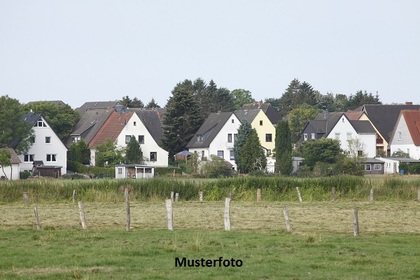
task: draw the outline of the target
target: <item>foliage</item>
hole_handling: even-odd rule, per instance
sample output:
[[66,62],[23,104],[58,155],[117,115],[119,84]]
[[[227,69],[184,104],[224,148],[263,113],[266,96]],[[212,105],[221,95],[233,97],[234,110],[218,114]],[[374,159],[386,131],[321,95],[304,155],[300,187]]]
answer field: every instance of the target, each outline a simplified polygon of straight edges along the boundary
[[1,175],[2,178],[3,176],[7,179],[8,177],[6,173],[5,172],[4,167],[12,165],[11,164],[11,156],[10,152],[6,149],[0,149],[0,165],[2,172],[5,175]]
[[243,105],[247,104],[252,103],[254,102],[254,98],[253,98],[251,93],[249,90],[241,89],[234,89],[236,90],[232,90],[231,93],[230,93],[233,99],[234,105],[234,109],[241,109]]
[[399,165],[399,171],[404,170],[404,173],[411,174],[420,174],[420,163],[414,163],[400,162]]
[[164,147],[169,153],[169,157],[171,160],[176,153],[185,149],[188,143],[199,128],[203,122],[198,105],[192,91],[193,86],[191,81],[185,80],[184,82],[178,83],[172,92],[172,94],[166,106],[166,111],[164,115],[163,122],[164,135],[162,141]]
[[351,110],[355,109],[365,104],[382,104],[379,99],[379,95],[373,96],[372,93],[367,93],[366,91],[362,92],[361,90],[354,95],[350,95],[348,102],[348,109]]
[[10,98],[6,95],[0,97],[0,148],[4,148],[9,147],[13,148],[18,153],[22,153],[26,152],[29,147],[31,143],[30,138],[33,132],[31,129],[33,124],[26,121],[22,118],[24,114],[24,109],[17,99]]
[[153,97],[149,103],[146,103],[148,104],[144,107],[149,108],[160,108],[160,106],[156,103],[154,98]]
[[311,141],[303,141],[300,147],[302,154],[305,159],[304,163],[312,170],[315,166],[317,162],[321,162],[327,164],[333,164],[341,161],[344,157],[343,151],[341,150],[339,141],[327,138],[322,138],[317,140]]
[[143,102],[135,97],[132,99],[128,96],[124,96],[120,102],[121,104],[122,105],[127,108],[144,108],[144,106]]
[[128,164],[138,164],[143,163],[143,154],[139,143],[134,136],[132,136],[125,150],[125,162]]
[[240,173],[249,173],[253,171],[265,170],[267,164],[267,160],[263,149],[261,145],[259,140],[258,135],[255,129],[252,129],[249,138],[245,142],[245,143],[242,147],[239,152],[240,157],[239,159]]
[[289,175],[293,171],[292,156],[292,148],[291,133],[289,127],[289,123],[286,121],[279,121],[276,127],[275,148],[276,163],[277,169],[281,175]]
[[289,117],[289,125],[291,132],[291,139],[292,143],[296,143],[299,139],[301,136],[303,130],[308,122],[313,119],[318,115],[319,111],[313,107],[305,103],[295,108],[290,112]]
[[42,115],[60,139],[63,141],[69,136],[72,131],[74,127],[80,119],[80,115],[68,105],[63,103],[44,101],[37,102],[31,102],[23,106],[27,112],[31,110],[34,112]]
[[228,177],[232,176],[232,170],[227,166],[227,162],[223,159],[219,158],[218,156],[212,155],[211,156],[211,160],[207,161],[206,162],[202,167],[202,170],[204,174],[207,178],[219,178]]
[[242,172],[242,168],[240,160],[241,154],[241,152],[247,140],[250,136],[251,134],[252,128],[251,124],[245,121],[243,122],[242,122],[238,130],[237,137],[236,136],[234,142],[234,146],[235,164],[236,162],[238,172]]
[[314,90],[310,84],[306,82],[301,83],[298,79],[293,79],[281,97],[279,101],[279,111],[281,115],[286,115],[299,106],[304,103],[309,104],[307,105],[313,106],[317,104],[316,95]]
[[407,153],[401,150],[396,150],[398,151],[393,152],[392,157],[408,158],[409,158],[409,153]]
[[96,157],[95,161],[95,165],[99,167],[108,166],[115,166],[116,164],[120,164],[123,160],[122,150],[117,149],[112,141],[108,139],[106,141],[95,148],[96,152],[95,157]]
[[82,140],[81,140],[76,143],[74,143],[69,147],[67,160],[70,161],[78,162],[82,164],[89,164],[90,162],[90,150],[86,143]]

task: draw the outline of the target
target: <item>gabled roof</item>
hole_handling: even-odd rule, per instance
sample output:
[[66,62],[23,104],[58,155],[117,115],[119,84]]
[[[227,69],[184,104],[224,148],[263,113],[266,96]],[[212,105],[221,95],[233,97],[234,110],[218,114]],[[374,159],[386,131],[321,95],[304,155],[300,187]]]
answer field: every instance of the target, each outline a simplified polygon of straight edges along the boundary
[[228,112],[221,112],[217,113],[211,113],[190,141],[187,146],[187,148],[207,148],[217,135],[232,115],[234,113]]
[[[117,105],[116,101],[110,102],[87,102],[80,107],[75,110],[81,114],[81,118],[72,131],[71,136],[80,136],[88,146],[93,138],[114,110],[115,105]],[[67,146],[70,146],[73,142],[70,136],[67,142]]]
[[282,117],[275,107],[271,106],[271,104],[267,102],[268,103],[264,103],[260,102],[256,102],[248,104],[244,104],[242,107],[243,110],[257,109],[261,109],[266,115],[273,125],[277,125],[277,124],[282,118]]
[[406,123],[412,139],[415,146],[420,146],[420,110],[403,110],[402,109],[401,114],[403,116]]
[[241,122],[243,122],[245,121],[251,124],[252,122],[258,114],[260,110],[261,109],[253,109],[245,110],[241,109],[239,110],[235,110],[234,113],[238,118]]
[[94,148],[104,143],[108,139],[114,142],[117,138],[131,117],[135,112],[119,112],[113,111],[106,121],[98,131],[89,144],[89,148]]
[[14,149],[10,148],[3,148],[1,149],[0,150],[3,150],[4,149],[8,151],[11,156],[10,161],[11,164],[18,164],[22,162],[20,160]]
[[310,121],[311,125],[314,127],[318,134],[319,133],[323,133],[326,135],[328,135],[335,125],[339,120],[344,113],[342,112],[331,112],[329,113],[320,113],[314,120]]
[[129,111],[134,111],[138,116],[145,126],[146,128],[149,132],[158,145],[161,146],[161,141],[163,137],[163,132],[161,120],[162,115],[162,111],[161,110],[149,109],[129,109]]
[[[23,120],[27,122],[32,126],[28,127],[28,130],[32,129],[35,124],[42,116],[41,114],[32,112],[29,112],[22,117]],[[23,139],[14,138],[12,141],[8,146],[15,149],[21,141]]]
[[391,136],[393,130],[401,110],[420,110],[420,105],[391,105],[371,104],[367,104],[362,106],[361,110],[366,113],[369,119],[379,132],[383,136],[385,141],[390,142]]

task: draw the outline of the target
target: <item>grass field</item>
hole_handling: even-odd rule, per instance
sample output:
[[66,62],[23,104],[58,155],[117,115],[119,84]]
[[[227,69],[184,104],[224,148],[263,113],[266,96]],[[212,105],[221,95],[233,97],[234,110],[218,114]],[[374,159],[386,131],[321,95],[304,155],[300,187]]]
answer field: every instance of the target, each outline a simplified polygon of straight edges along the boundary
[[[125,228],[125,203],[108,203],[84,202],[88,230],[81,229],[77,204],[37,204],[42,230],[36,230],[32,205],[24,205],[20,203],[0,204],[0,279],[7,279],[420,279],[420,221],[419,216],[420,202],[414,201],[387,201],[285,202],[251,202],[233,201],[231,205],[231,217],[232,231],[223,231],[223,215],[224,203],[220,201],[201,202],[183,201],[174,204],[174,232],[166,230],[166,215],[164,202],[150,202],[132,201],[131,206],[131,229],[127,232]],[[175,267],[175,258],[184,258],[198,260],[229,259],[241,260],[242,267]],[[359,208],[360,236],[353,237],[353,207]],[[284,207],[288,208],[293,229],[292,233],[286,233],[283,212]]]

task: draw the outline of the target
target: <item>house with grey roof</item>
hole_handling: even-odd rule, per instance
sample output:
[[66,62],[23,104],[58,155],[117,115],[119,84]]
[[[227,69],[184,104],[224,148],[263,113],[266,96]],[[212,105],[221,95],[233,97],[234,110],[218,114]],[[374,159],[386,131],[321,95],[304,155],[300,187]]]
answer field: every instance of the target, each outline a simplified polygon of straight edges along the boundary
[[223,159],[231,164],[236,170],[235,158],[233,149],[234,147],[234,142],[241,122],[235,114],[231,112],[219,112],[217,113],[211,113],[187,145],[187,149],[191,152],[197,154],[199,159],[203,161],[208,160],[211,155],[215,155]]
[[0,150],[4,150],[8,153],[10,154],[10,165],[6,165],[2,166],[0,163],[0,178],[10,180],[15,180],[20,179],[20,164],[21,162],[18,156],[15,151],[11,148],[3,148],[5,149],[0,149]]

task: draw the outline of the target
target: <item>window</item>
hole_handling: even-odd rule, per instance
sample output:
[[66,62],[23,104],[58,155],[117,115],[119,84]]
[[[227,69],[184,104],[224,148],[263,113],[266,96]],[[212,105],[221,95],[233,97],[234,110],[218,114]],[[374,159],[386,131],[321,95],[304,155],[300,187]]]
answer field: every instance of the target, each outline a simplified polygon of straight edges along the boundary
[[232,135],[230,132],[228,135],[228,143],[232,143],[233,142]]
[[371,164],[365,164],[365,171],[371,171]]
[[263,126],[263,120],[260,120],[259,122],[260,126]]
[[357,151],[358,157],[362,157],[363,155],[363,150],[359,150]]
[[35,124],[34,126],[37,127],[47,127],[46,124],[41,120],[43,119],[39,119]]
[[45,143],[51,143],[51,137],[47,136],[45,138]]
[[31,136],[30,139],[30,143],[33,144],[35,143],[35,136]]
[[232,123],[234,123],[234,119],[232,117],[231,122]]
[[399,130],[397,134],[398,134],[398,141],[401,141],[401,133]]
[[217,156],[223,159],[224,157],[224,151],[222,150],[218,150],[217,152]]
[[56,154],[47,154],[46,157],[46,161],[49,162],[54,161],[55,163],[56,159]]
[[234,151],[232,150],[230,150],[230,160],[234,160],[235,159],[234,155]]
[[266,136],[266,142],[272,142],[272,134],[271,133],[267,133]]
[[197,142],[203,142],[204,140],[203,136],[200,134],[198,135],[197,136]]
[[382,170],[382,165],[380,164],[374,164],[374,170]]
[[307,141],[308,139],[308,134],[306,133],[305,132],[303,136],[305,137],[303,137],[304,141]]
[[136,121],[134,121],[133,124],[133,126],[136,126]]
[[157,161],[157,152],[150,152],[150,161]]
[[140,144],[144,144],[144,135],[138,135],[138,143]]
[[131,139],[131,135],[126,135],[125,138],[125,144],[128,144],[129,143]]
[[34,154],[25,154],[24,157],[24,162],[33,162],[34,160]]
[[122,173],[123,168],[119,167],[118,168],[118,174],[121,175]]
[[315,133],[311,133],[311,139],[315,139]]

